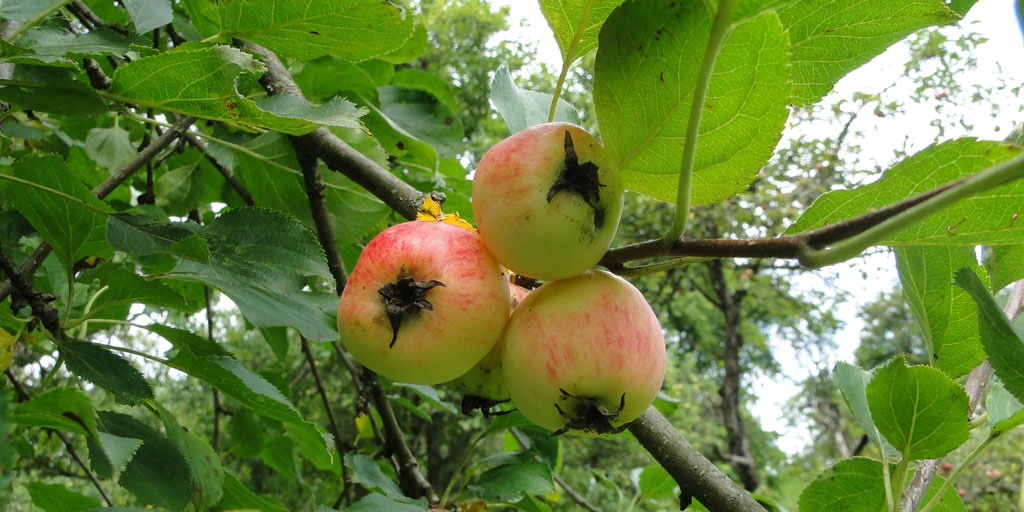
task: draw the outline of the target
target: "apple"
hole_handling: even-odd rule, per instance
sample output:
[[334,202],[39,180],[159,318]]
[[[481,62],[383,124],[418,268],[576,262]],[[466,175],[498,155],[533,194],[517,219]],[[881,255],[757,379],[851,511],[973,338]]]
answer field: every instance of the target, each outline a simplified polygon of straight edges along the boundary
[[501,263],[516,273],[542,280],[565,279],[579,274],[595,266],[610,246],[621,216],[624,186],[616,163],[592,135],[576,125],[558,122],[529,127],[503,140],[488,150],[481,159],[474,175],[472,187],[472,207],[480,235]]
[[[466,373],[449,383],[450,387],[464,395],[462,406],[463,413],[468,414],[475,409],[481,409],[486,413],[493,406],[506,401],[510,399],[501,362],[503,349],[503,344],[500,340],[495,346],[479,363]],[[513,312],[531,291],[509,281],[510,303],[509,315]]]
[[357,361],[374,371],[396,381],[417,384],[437,384],[452,380],[473,368],[499,341],[509,318],[509,289],[499,264],[474,231],[442,222],[411,221],[387,228],[370,241],[360,255],[349,277],[339,302],[337,323],[342,343]]
[[546,282],[527,296],[512,315],[503,340],[502,364],[512,401],[527,419],[558,434],[565,433],[590,435],[614,433],[622,430],[652,403],[663,383],[666,363],[665,341],[658,319],[641,293],[627,281],[603,270],[591,270],[570,279]]

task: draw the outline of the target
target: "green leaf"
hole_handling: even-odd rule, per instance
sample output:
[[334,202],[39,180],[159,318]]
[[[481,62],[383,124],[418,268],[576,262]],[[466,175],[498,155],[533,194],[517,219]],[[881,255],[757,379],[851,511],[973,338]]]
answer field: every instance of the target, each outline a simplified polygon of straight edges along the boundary
[[986,248],[986,256],[984,262],[990,281],[989,287],[993,292],[997,292],[1012,283],[1024,278],[1024,245],[1015,245],[1011,246],[998,246]]
[[222,485],[225,471],[220,462],[218,456],[209,443],[182,427],[174,416],[163,407],[157,406],[167,437],[183,455],[188,465],[191,481],[192,493],[191,502],[199,510],[208,510],[222,500],[223,494]]
[[29,482],[26,486],[33,504],[46,512],[74,512],[87,509],[100,508],[102,504],[98,499],[72,491],[62,484],[48,484],[40,482]]
[[861,66],[896,42],[922,28],[950,23],[960,18],[940,0],[911,0],[900,2],[891,2],[884,0],[867,0],[853,4],[843,0],[799,0],[779,10],[778,14],[790,36],[792,47],[792,72],[793,88],[791,101],[798,106],[813,104],[830,92],[837,81],[851,71]]
[[985,356],[978,333],[977,307],[965,291],[952,285],[955,270],[967,265],[977,267],[974,247],[960,247],[902,246],[896,248],[897,262],[903,293],[928,344],[934,365],[953,377],[958,377],[967,373],[983,360]]
[[642,496],[647,499],[668,498],[672,498],[678,495],[679,491],[679,486],[668,472],[662,465],[654,464],[643,468],[639,473],[636,480],[636,486]]
[[16,66],[13,79],[18,85],[0,87],[0,99],[23,109],[73,116],[90,116],[108,113],[108,107],[97,91],[87,84],[79,81],[71,70],[58,68],[21,64]]
[[907,367],[902,357],[898,357],[889,364],[876,370],[874,376],[866,389],[868,402],[873,420],[878,429],[888,442],[908,459],[926,459],[942,457],[966,441],[971,433],[968,418],[968,398],[964,389],[938,369],[927,366]]
[[30,25],[36,24],[48,15],[71,1],[69,0],[5,0],[0,6],[0,19],[9,19],[26,23]]
[[230,473],[225,473],[223,484],[224,497],[218,505],[218,510],[255,510],[263,512],[288,512],[288,509],[281,505],[256,494],[245,485],[240,482],[235,476]]
[[112,219],[109,237],[114,246],[129,253],[144,254],[170,248],[193,234],[202,239],[209,251],[209,262],[182,259],[165,277],[209,285],[217,288],[231,298],[250,322],[257,327],[287,326],[295,328],[311,340],[328,340],[336,338],[333,316],[337,300],[334,294],[304,290],[308,277],[332,282],[323,251],[314,234],[292,218],[278,211],[244,208],[225,212],[208,225],[198,226],[185,223],[167,224],[139,217],[121,216]]
[[257,415],[250,408],[241,408],[230,417],[228,426],[230,451],[239,457],[246,458],[258,455],[262,449],[263,441],[262,425]]
[[[239,153],[240,164],[245,169],[240,178],[252,195],[257,204],[289,213],[301,221],[312,230],[314,226],[307,194],[293,147],[286,137],[277,133],[265,133],[244,144],[245,151]],[[325,184],[327,211],[339,245],[344,246],[365,240],[368,233],[375,233],[384,227],[391,210],[377,198],[339,173],[333,172],[322,172],[322,177]]]
[[345,464],[352,472],[353,481],[373,492],[380,493],[392,499],[402,499],[404,496],[397,483],[384,474],[376,462],[368,456],[349,452],[345,456]]
[[382,511],[395,512],[423,512],[428,505],[425,499],[415,500],[407,498],[402,498],[396,499],[379,494],[368,494],[349,507],[345,508],[343,512],[378,512]]
[[8,199],[51,246],[69,274],[76,261],[89,256],[111,257],[112,252],[104,237],[104,226],[109,208],[92,194],[83,183],[70,173],[62,159],[55,155],[32,154],[24,157],[15,162],[12,175],[0,175],[7,182],[6,190]]
[[881,462],[863,457],[854,457],[841,461],[824,471],[801,492],[798,502],[800,511],[817,511],[840,510],[847,512],[877,512],[882,509],[886,502],[886,497]]
[[31,426],[56,429],[60,431],[76,433],[85,436],[96,434],[96,413],[88,396],[78,388],[60,388],[35,396],[31,399],[16,406],[12,418],[14,422],[22,426]]
[[840,362],[835,365],[834,373],[836,381],[848,406],[853,413],[856,420],[870,440],[874,442],[876,446],[880,447],[880,451],[887,456],[898,452],[881,435],[872,418],[867,396],[866,388],[872,378],[872,373],[850,364],[844,362]]
[[294,77],[297,84],[307,98],[316,99],[327,99],[340,95],[354,101],[376,105],[380,103],[376,84],[373,78],[361,67],[353,63],[328,56],[306,62],[300,71],[296,72]]
[[1024,367],[1021,363],[1024,359],[1024,342],[1014,331],[1009,321],[978,277],[968,269],[960,269],[956,275],[956,283],[970,294],[977,306],[981,341],[995,374],[999,377],[1006,389],[1018,399],[1024,401]]
[[[947,485],[942,495],[931,510],[938,512],[968,512],[963,498],[958,494],[957,485]],[[922,498],[921,503],[929,503],[935,496],[938,490],[947,479],[939,475],[934,476],[931,484]]]
[[251,87],[264,71],[264,67],[250,55],[232,47],[199,43],[186,43],[170,50],[136,60],[115,70],[110,89],[104,94],[113,99],[146,107],[154,107],[215,120],[260,126],[294,135],[304,134],[324,124],[332,126],[359,127],[358,118],[364,113],[346,100],[338,98],[316,108],[300,98],[288,95],[280,95],[253,101],[239,93],[240,82]]
[[[529,127],[548,122],[550,107],[553,95],[521,89],[514,84],[509,68],[504,65],[497,70],[491,83],[490,98],[496,109],[505,121],[510,133],[515,133]],[[556,109],[554,121],[563,121],[579,125],[581,121],[578,112],[571,104],[560,98]]]
[[131,18],[137,33],[145,33],[173,22],[173,14],[170,0],[125,0],[124,4]]
[[68,370],[82,378],[110,392],[118,403],[135,406],[145,399],[153,398],[153,390],[150,384],[136,368],[120,356],[99,345],[81,341],[67,341],[60,344],[61,354],[65,359]]
[[1018,399],[1008,392],[1002,382],[996,381],[990,388],[985,403],[985,408],[987,415],[987,422],[991,428],[991,436],[995,437],[1024,424],[1024,407]]
[[616,7],[622,4],[624,0],[540,0],[540,9],[552,30],[560,49],[563,62],[574,60],[598,48],[598,35],[605,21]]
[[310,0],[298,1],[266,0],[252,0],[244,2],[220,2],[222,36],[255,42],[281,55],[299,59],[312,59],[326,55],[330,55],[356,62],[383,55],[400,48],[413,33],[413,17],[391,2],[352,2],[344,0]]
[[188,464],[178,449],[157,431],[128,415],[111,412],[99,412],[99,427],[101,431],[121,437],[142,440],[141,445],[125,468],[118,480],[121,486],[128,490],[143,504],[158,506],[174,510],[182,510],[188,502],[191,494],[191,486]]
[[124,437],[104,432],[99,432],[96,437],[87,440],[90,452],[91,466],[101,478],[109,479],[123,472],[143,442],[142,440],[131,437]]
[[[18,459],[18,455],[15,446],[15,442],[0,443],[0,468],[4,468],[4,471],[0,471],[0,508],[8,508],[16,472],[6,468],[14,468]],[[0,438],[14,441],[14,425],[11,418],[13,397],[14,391],[5,385],[0,391]]]
[[552,470],[546,463],[536,460],[532,453],[521,452],[517,454],[499,455],[491,459],[500,458],[500,462],[482,473],[470,487],[484,499],[507,501],[516,501],[525,495],[532,494],[547,494],[555,491]]
[[118,169],[136,155],[136,149],[131,143],[128,131],[116,125],[108,128],[95,128],[91,129],[85,139],[85,150],[89,157],[101,167],[110,170]]
[[[604,144],[623,169],[626,187],[674,203],[682,154],[696,81],[713,21],[701,2],[634,1],[623,5],[605,22],[596,58],[594,77],[594,104]],[[735,27],[723,45],[711,77],[701,124],[693,178],[692,199],[695,204],[707,203],[730,196],[745,189],[772,154],[788,115],[785,103],[789,94],[787,35],[775,14],[766,12]]]
[[[831,191],[819,197],[786,232],[790,234],[818,228],[845,220],[917,195],[983,170],[1020,153],[1020,149],[996,142],[962,138],[931,146],[893,166],[876,182],[855,189]],[[1024,180],[1019,180],[958,202],[896,233],[884,242],[890,245],[1010,245],[1024,243],[1024,222],[1016,222],[1016,212],[1024,212]]]
[[[142,44],[141,39],[124,35],[104,27],[98,28],[82,34],[77,34],[67,30],[66,25],[56,24],[45,24],[27,31],[15,41],[15,45],[20,52],[38,57],[97,57],[109,55],[123,56],[127,54],[132,44]],[[9,52],[5,51],[2,59],[6,59]]]

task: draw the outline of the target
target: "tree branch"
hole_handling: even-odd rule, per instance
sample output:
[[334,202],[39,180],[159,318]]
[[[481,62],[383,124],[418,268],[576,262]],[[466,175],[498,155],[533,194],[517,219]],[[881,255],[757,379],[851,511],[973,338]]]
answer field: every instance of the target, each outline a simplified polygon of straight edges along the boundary
[[[169,129],[152,141],[150,145],[142,149],[126,164],[91,191],[99,198],[103,199],[159,153],[184,134],[197,118],[190,115],[179,120]],[[50,245],[44,241],[36,249],[18,268],[18,273],[23,276],[32,275],[47,257],[52,249]],[[8,297],[12,289],[10,281],[0,283],[0,302]]]
[[681,501],[684,506],[688,503],[687,498],[693,497],[710,510],[716,510],[738,512],[765,512],[766,509],[721,471],[686,440],[664,416],[653,407],[649,407],[644,413],[630,424],[629,429],[638,440],[667,471],[679,485],[683,494]]
[[[330,169],[344,174],[407,219],[414,219],[425,195],[344,142],[326,127],[322,127],[305,135],[294,138],[295,144],[308,154],[323,161]],[[267,71],[260,80],[269,94],[289,94],[302,98],[301,91],[285,67],[274,53],[258,45],[247,42],[239,42],[242,48],[264,57]]]

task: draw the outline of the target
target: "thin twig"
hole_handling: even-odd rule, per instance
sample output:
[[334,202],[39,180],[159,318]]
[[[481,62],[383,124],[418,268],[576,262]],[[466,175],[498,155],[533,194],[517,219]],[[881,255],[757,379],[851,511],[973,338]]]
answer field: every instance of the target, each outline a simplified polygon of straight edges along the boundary
[[344,288],[347,277],[330,220],[326,202],[326,188],[322,178],[317,160],[304,152],[298,145],[293,137],[292,141],[298,161],[302,170],[305,187],[318,237],[325,252],[329,269],[335,280],[335,289],[340,292]]
[[[114,503],[104,490],[100,481],[90,469],[88,465],[85,461],[78,453],[68,438],[60,431],[53,429],[47,429],[58,437],[64,445],[67,452],[82,470],[101,496],[108,507],[113,507]],[[5,374],[15,390],[18,397],[19,402],[27,402],[31,397],[10,370],[5,370]]]
[[[187,116],[179,120],[168,130],[152,141],[152,144],[141,150],[131,160],[91,191],[99,198],[103,199],[159,153],[171,144],[187,131],[197,118],[192,116]],[[43,241],[18,269],[18,273],[23,276],[32,275],[47,257],[52,249],[48,242]],[[0,301],[6,299],[12,291],[10,281],[0,282]]]
[[[324,387],[314,358],[308,340],[303,336],[301,336],[301,348],[307,362],[323,407],[327,416],[329,429],[335,440],[335,445],[340,461],[343,461],[346,453],[343,442],[340,429],[334,415],[330,400]],[[347,475],[348,470],[346,465],[342,462],[342,494],[348,492],[350,487]]]
[[431,506],[439,505],[440,501],[436,492],[420,471],[419,464],[405,442],[402,431],[393,410],[376,374],[368,371],[364,382],[369,386],[383,423],[386,446],[397,458],[399,463],[399,483],[403,484],[403,489],[413,490],[417,496],[425,496]]

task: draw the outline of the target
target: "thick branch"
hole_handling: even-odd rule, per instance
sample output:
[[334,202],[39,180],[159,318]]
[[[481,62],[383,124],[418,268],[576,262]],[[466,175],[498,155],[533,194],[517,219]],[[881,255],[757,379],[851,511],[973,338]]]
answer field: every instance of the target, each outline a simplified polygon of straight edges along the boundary
[[667,471],[679,485],[683,494],[682,500],[685,505],[687,497],[697,498],[707,509],[736,512],[765,512],[765,508],[753,499],[750,495],[723,473],[686,440],[664,416],[651,406],[639,417],[630,424],[629,430],[638,440]]

